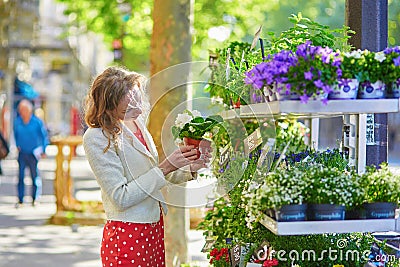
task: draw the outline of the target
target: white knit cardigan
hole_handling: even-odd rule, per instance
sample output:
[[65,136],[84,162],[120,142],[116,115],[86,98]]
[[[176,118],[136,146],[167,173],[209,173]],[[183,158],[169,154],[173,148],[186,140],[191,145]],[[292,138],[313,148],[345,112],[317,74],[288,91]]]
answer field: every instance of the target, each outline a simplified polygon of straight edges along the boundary
[[89,128],[85,133],[83,137],[83,146],[89,163],[99,185],[101,189],[102,196],[102,200],[107,219],[126,222],[147,223],[157,222],[160,217],[160,202],[165,215],[167,212],[167,207],[163,196],[160,189],[167,185],[168,182],[177,183],[185,182],[192,179],[190,172],[186,171],[167,176],[168,181],[159,167],[158,156],[157,150],[151,135],[141,120],[136,120],[137,124],[142,132],[149,150],[147,149],[125,125],[121,124],[123,130],[117,142],[111,146],[104,154],[103,150],[107,145],[108,141],[101,128]]

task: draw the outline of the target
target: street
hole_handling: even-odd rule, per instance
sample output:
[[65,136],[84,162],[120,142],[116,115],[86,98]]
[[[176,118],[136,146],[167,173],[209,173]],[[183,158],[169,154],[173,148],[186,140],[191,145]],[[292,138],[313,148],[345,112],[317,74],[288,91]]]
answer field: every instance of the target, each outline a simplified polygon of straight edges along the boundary
[[[24,179],[27,184],[25,202],[23,207],[15,208],[16,201],[17,163],[16,159],[8,159],[1,161],[3,174],[0,178],[0,267],[20,267],[24,266],[35,267],[98,267],[102,265],[99,256],[100,244],[102,233],[102,225],[94,226],[79,226],[75,233],[70,226],[52,225],[48,223],[49,218],[56,212],[55,198],[53,192],[55,161],[54,156],[50,153],[48,157],[40,160],[39,167],[43,181],[43,193],[38,205],[32,207],[30,198],[31,182],[29,171]],[[75,196],[79,199],[98,199],[100,195],[97,184],[92,175],[87,162],[84,157],[79,157],[71,161],[71,174],[74,178]],[[190,242],[188,246],[190,259],[199,266],[206,266],[207,260],[205,254],[199,252],[204,244],[201,231],[190,230],[189,235]]]

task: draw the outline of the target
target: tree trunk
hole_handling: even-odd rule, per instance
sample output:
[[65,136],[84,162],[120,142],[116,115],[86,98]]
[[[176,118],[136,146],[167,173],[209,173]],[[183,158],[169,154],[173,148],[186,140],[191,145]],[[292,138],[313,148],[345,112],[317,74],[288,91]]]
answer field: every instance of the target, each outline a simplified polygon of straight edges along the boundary
[[[154,0],[153,20],[154,22],[151,44],[150,59],[150,75],[149,86],[150,100],[152,107],[150,115],[149,128],[156,143],[161,161],[165,158],[165,151],[170,151],[174,149],[173,139],[163,143],[161,141],[161,133],[170,131],[171,123],[164,123],[168,115],[177,105],[187,102],[186,86],[190,75],[190,68],[183,68],[177,64],[191,61],[191,38],[190,27],[191,29],[192,0]],[[189,229],[188,212],[184,207],[175,207],[169,206],[169,212],[165,219],[166,261],[166,266],[179,266],[179,262],[183,263],[187,261],[187,230]],[[179,202],[183,203],[185,200],[185,194],[175,194],[172,190],[164,193],[167,203],[174,202],[179,198]]]

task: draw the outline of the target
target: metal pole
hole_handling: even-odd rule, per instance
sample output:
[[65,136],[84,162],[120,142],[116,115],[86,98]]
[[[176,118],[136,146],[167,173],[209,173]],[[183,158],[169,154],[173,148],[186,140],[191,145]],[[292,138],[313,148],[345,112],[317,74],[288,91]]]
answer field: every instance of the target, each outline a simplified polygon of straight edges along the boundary
[[[346,0],[346,25],[356,32],[355,36],[350,39],[350,43],[356,48],[363,49],[367,49],[371,51],[381,51],[387,47],[388,39],[388,0]],[[388,136],[387,113],[381,114],[374,114],[374,144],[366,144],[366,164],[378,166],[380,163],[388,161],[388,147],[387,142]]]

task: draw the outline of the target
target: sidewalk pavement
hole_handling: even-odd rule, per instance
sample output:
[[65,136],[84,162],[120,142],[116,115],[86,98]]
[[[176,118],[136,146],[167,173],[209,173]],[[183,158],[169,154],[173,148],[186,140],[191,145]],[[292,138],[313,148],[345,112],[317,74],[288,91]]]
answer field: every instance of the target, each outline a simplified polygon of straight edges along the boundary
[[[102,234],[102,225],[96,226],[80,226],[77,232],[73,232],[70,226],[64,226],[48,224],[48,219],[56,212],[55,199],[53,192],[55,164],[54,156],[50,153],[49,157],[41,160],[39,167],[43,181],[43,194],[39,204],[34,207],[30,206],[30,197],[26,197],[27,203],[16,210],[15,205],[16,201],[17,165],[16,160],[12,158],[1,161],[3,173],[0,177],[0,267],[96,267],[101,267],[101,262],[99,258],[100,242]],[[71,174],[74,179],[75,197],[81,200],[98,200],[100,196],[97,184],[84,157],[77,157],[71,161]],[[208,266],[206,255],[200,251],[204,244],[204,239],[200,231],[190,230],[189,235],[189,258],[192,266],[201,267]],[[400,173],[400,160],[399,153],[400,149],[395,149],[388,162]],[[26,180],[27,187],[25,192],[30,192],[31,179],[28,172]],[[396,144],[396,148],[400,147],[400,144]]]
[[[99,258],[102,230],[103,225],[93,226],[79,226],[75,233],[70,226],[50,225],[47,220],[56,212],[55,198],[53,192],[55,164],[54,156],[40,160],[39,167],[43,182],[43,193],[38,205],[32,207],[29,195],[31,181],[29,171],[26,176],[26,190],[25,205],[15,209],[16,198],[17,170],[18,166],[16,160],[11,158],[1,161],[3,173],[0,177],[0,267],[83,267],[101,267],[101,262]],[[75,192],[75,198],[83,200],[94,200],[100,197],[96,182],[84,157],[78,157],[71,162],[71,174],[74,178]],[[190,261],[195,266],[208,266],[206,256],[201,250],[204,244],[204,239],[200,231],[190,230],[188,247]]]

